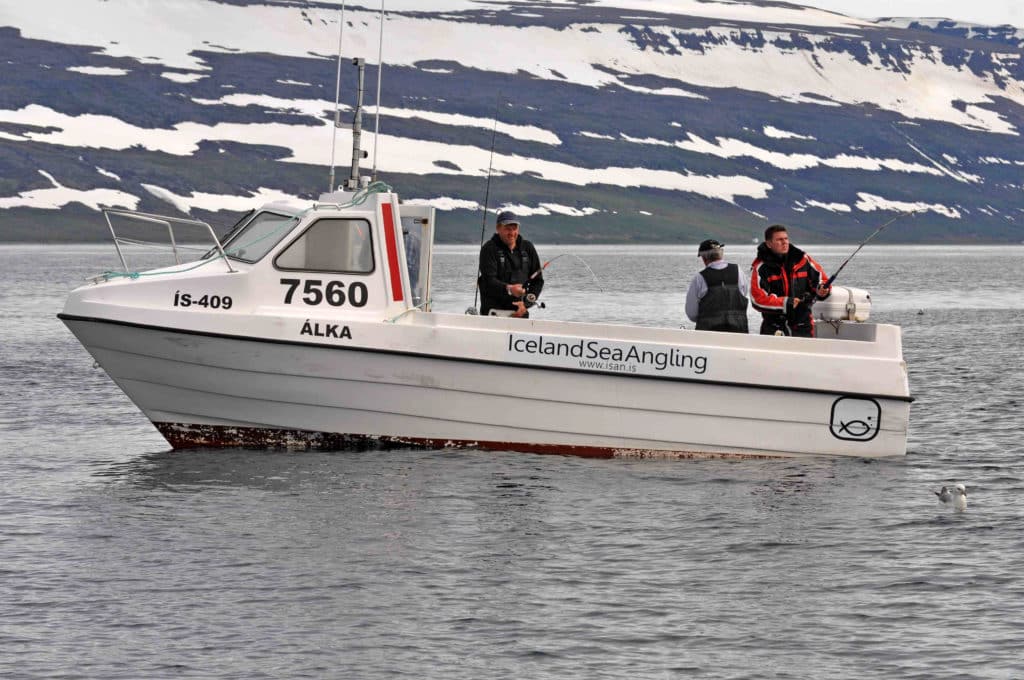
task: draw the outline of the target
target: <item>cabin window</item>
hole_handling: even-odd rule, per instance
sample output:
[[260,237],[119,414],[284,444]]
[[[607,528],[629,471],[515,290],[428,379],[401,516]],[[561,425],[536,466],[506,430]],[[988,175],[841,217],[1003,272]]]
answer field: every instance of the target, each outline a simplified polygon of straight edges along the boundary
[[[250,263],[258,261],[264,256],[288,234],[295,225],[296,217],[270,212],[260,212],[241,228],[228,236],[223,245],[224,251],[229,257]],[[212,250],[207,256],[217,252]]]
[[371,273],[374,267],[369,221],[360,219],[325,218],[317,221],[276,257],[275,264],[280,269],[350,273]]

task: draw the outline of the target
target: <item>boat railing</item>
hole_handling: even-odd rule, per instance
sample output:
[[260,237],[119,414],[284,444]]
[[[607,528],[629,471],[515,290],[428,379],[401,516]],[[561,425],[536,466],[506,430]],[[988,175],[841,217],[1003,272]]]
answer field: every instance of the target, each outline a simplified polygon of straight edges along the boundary
[[[207,223],[200,220],[153,214],[121,209],[104,209],[103,213],[114,242],[118,256],[126,274],[131,274],[122,246],[132,246],[151,247],[163,249],[170,248],[173,252],[175,265],[182,264],[182,251],[192,251],[203,253],[212,253],[210,246],[182,243],[175,235],[174,226],[185,227],[197,227],[205,231],[213,245],[213,249],[225,263],[229,271],[234,271],[213,228]],[[168,241],[161,240],[155,241],[119,235],[115,229],[112,216],[143,223],[166,226]]]

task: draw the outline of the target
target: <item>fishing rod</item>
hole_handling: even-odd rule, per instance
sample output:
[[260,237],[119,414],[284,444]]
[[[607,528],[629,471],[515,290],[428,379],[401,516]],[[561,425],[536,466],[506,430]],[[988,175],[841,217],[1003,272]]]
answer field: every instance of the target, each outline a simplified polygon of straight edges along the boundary
[[[480,240],[480,246],[483,247],[489,204],[489,192],[491,183],[493,164],[493,159],[496,137],[496,132],[501,95],[500,90],[496,96],[490,153],[485,192],[485,199],[482,212],[482,220]],[[479,291],[479,285],[474,286],[474,305],[466,310],[466,314],[476,314]],[[478,269],[478,280],[480,273]]]
[[877,235],[894,222],[908,215],[916,214],[917,211],[906,211],[898,214],[880,226],[870,235],[860,243],[860,244],[851,254],[839,267],[831,277],[827,279],[827,285],[832,286],[838,276],[847,265],[860,250]]

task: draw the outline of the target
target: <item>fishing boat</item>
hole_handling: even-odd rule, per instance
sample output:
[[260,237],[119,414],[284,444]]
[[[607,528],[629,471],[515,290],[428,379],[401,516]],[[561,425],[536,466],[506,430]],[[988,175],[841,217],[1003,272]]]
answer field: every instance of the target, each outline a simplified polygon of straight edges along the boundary
[[[898,326],[867,322],[871,299],[861,290],[837,287],[816,309],[823,320],[818,338],[783,337],[435,312],[430,302],[435,213],[432,207],[403,204],[392,187],[358,176],[358,151],[354,149],[352,172],[346,184],[307,204],[272,203],[255,210],[222,239],[200,221],[120,210],[104,211],[124,271],[103,273],[72,292],[59,316],[97,362],[175,448],[222,446],[351,448],[454,447],[602,457],[687,457],[896,456],[905,454],[911,397]],[[127,219],[166,230],[176,264],[142,273],[130,269],[114,222]],[[193,262],[180,262],[175,228],[202,227],[210,239],[209,251]]]

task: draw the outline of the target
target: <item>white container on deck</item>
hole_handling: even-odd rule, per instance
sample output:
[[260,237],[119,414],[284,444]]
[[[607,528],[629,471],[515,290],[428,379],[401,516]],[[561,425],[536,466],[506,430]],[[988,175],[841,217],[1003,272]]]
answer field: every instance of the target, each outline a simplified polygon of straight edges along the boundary
[[832,288],[831,294],[828,299],[816,302],[814,306],[815,317],[825,321],[848,321],[863,322],[867,321],[870,315],[871,302],[870,293],[862,289],[849,287],[837,286]]

